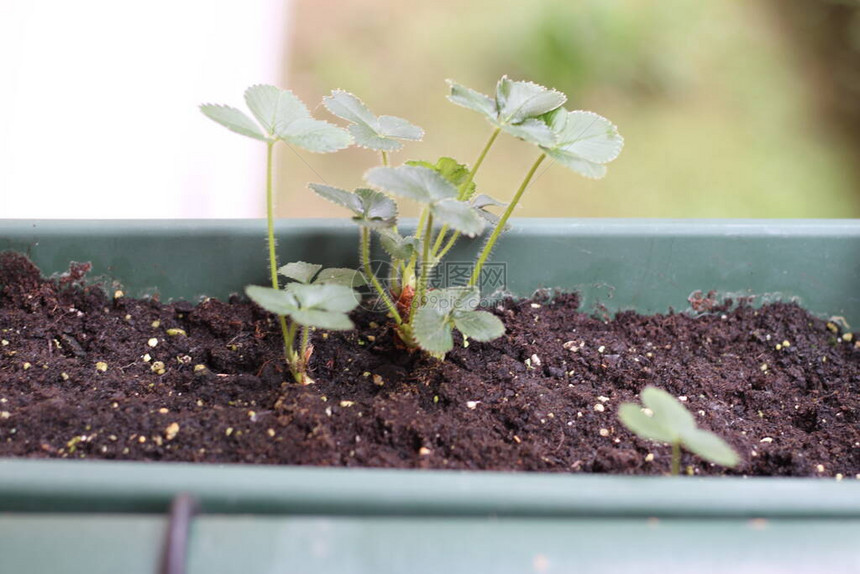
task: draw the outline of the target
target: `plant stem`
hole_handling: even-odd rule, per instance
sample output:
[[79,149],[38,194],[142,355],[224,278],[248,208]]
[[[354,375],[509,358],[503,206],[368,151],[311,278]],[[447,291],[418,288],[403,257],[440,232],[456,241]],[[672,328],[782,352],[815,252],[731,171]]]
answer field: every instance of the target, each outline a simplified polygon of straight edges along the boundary
[[299,368],[301,378],[303,379],[298,381],[302,383],[307,371],[308,359],[307,353],[309,342],[309,334],[310,328],[303,325],[301,329],[300,348],[298,356]]
[[479,256],[472,274],[469,284],[469,286],[477,286],[480,278],[480,274],[483,266],[486,262],[498,238],[504,229],[508,220],[531,180],[540,165],[547,155],[543,152],[534,163],[530,169],[512,200],[501,217]]
[[496,128],[491,135],[481,152],[473,167],[469,172],[469,174],[465,182],[460,185],[458,199],[463,200],[467,199],[466,195],[468,189],[474,178],[474,176],[482,164],[489,150],[492,146],[500,133],[501,128]]
[[416,238],[421,241],[425,228],[426,220],[429,213],[429,207],[425,206],[422,210],[420,214],[418,223],[416,229]]
[[454,232],[449,239],[449,240],[443,249],[437,253],[433,253],[436,260],[442,259],[453,246],[460,237],[460,232]]
[[274,202],[272,184],[272,159],[274,142],[269,141],[267,147],[266,195],[267,221],[267,241],[272,288],[278,289],[277,262],[275,247],[274,224]]
[[[278,266],[275,247],[274,222],[274,204],[272,180],[273,164],[272,160],[274,141],[268,141],[267,147],[266,190],[267,224],[267,240],[272,289],[278,289],[279,285],[277,272]],[[278,315],[279,322],[284,343],[284,353],[285,359],[297,381],[301,382],[302,373],[297,371],[297,364],[293,346],[295,330],[287,325],[286,316]]]
[[671,472],[672,476],[677,476],[680,474],[681,456],[681,448],[679,442],[674,442],[672,445],[672,461]]
[[[468,199],[467,195],[470,184],[473,182],[475,175],[482,164],[490,149],[499,135],[501,128],[496,128],[491,135],[481,152],[473,167],[468,173],[467,179],[462,183],[458,189],[458,200],[462,201]],[[455,231],[440,254],[439,251],[444,241],[446,235],[449,229],[448,225],[444,225],[438,235],[435,243],[433,249],[434,258],[441,259],[459,238],[460,233]]]
[[[437,237],[432,249],[432,253],[435,255],[440,249],[442,245],[449,228],[448,225],[443,225],[437,236]],[[456,231],[454,235],[457,235]]]
[[388,166],[389,162],[388,155],[386,151],[381,151],[381,157],[382,165],[384,166]]
[[422,247],[421,272],[418,280],[415,294],[410,311],[409,322],[411,326],[415,311],[423,304],[430,267],[429,263],[430,253],[430,243],[432,239],[433,214],[428,212],[426,230],[423,238]]
[[370,229],[367,227],[361,227],[361,257],[365,275],[369,278],[370,282],[398,325],[402,324],[402,319],[395,305],[388,294],[379,282],[371,268],[370,253]]
[[302,383],[304,379],[304,370],[301,363],[302,357],[295,352],[293,345],[296,337],[296,333],[298,325],[294,321],[290,322],[288,326],[284,317],[280,317],[282,326],[285,330],[284,335],[286,359],[294,379],[297,383]]
[[[429,207],[425,206],[421,211],[415,233],[415,237],[421,242],[425,230],[426,220],[429,214]],[[405,287],[412,278],[407,277],[408,274],[415,275],[414,271],[417,260],[417,254],[413,252],[403,271],[402,284]]]

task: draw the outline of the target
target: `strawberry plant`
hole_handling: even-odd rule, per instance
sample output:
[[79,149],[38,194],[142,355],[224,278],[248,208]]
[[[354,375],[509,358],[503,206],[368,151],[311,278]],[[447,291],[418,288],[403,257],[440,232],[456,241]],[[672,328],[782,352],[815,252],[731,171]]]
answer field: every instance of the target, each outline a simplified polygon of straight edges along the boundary
[[[403,148],[403,142],[423,139],[423,129],[402,118],[374,114],[356,95],[336,89],[321,102],[331,114],[349,123],[345,129],[312,117],[308,109],[293,93],[270,86],[252,86],[244,95],[254,119],[234,107],[218,105],[200,106],[205,115],[236,133],[262,141],[267,145],[266,196],[271,287],[248,286],[246,292],[252,300],[278,316],[285,344],[285,357],[297,381],[306,383],[310,328],[345,329],[352,327],[346,314],[358,304],[353,289],[367,284],[393,322],[400,341],[410,349],[419,348],[442,358],[454,346],[453,329],[477,341],[493,340],[505,332],[501,320],[480,308],[480,274],[501,234],[510,227],[508,221],[538,169],[547,158],[589,178],[605,176],[605,164],[617,158],[624,143],[613,124],[595,113],[562,109],[568,97],[557,91],[529,82],[515,81],[502,77],[492,97],[449,81],[449,101],[483,115],[494,128],[472,167],[445,156],[434,162],[412,161],[392,167],[389,154]],[[359,229],[360,271],[324,270],[303,262],[277,267],[273,222],[272,149],[279,142],[318,153],[334,152],[353,144],[380,153],[380,165],[365,172],[367,186],[351,191],[313,182],[309,188],[322,197],[350,211]],[[540,148],[540,153],[507,205],[486,195],[478,194],[475,177],[496,140],[502,132]],[[482,235],[488,226],[492,229],[465,284],[433,289],[428,282],[435,268],[462,236],[473,238]],[[414,232],[404,235],[399,226],[396,198],[413,201],[422,208]],[[371,244],[375,236],[390,259],[382,272],[372,267]],[[278,273],[296,281],[281,288]],[[491,211],[494,207],[505,207],[500,217]]]

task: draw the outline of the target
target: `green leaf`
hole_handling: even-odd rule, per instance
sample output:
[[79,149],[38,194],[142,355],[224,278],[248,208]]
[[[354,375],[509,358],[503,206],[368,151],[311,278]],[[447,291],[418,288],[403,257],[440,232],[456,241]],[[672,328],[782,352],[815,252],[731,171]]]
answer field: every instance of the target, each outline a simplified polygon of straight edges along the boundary
[[378,132],[371,127],[363,124],[352,124],[347,128],[358,146],[371,150],[391,152],[400,150],[403,146],[399,141],[381,136]]
[[590,179],[601,179],[606,176],[608,171],[606,166],[585,160],[558,150],[545,149],[547,155],[558,163],[583,176]]
[[631,403],[624,403],[619,406],[618,413],[618,417],[625,426],[632,432],[642,438],[659,442],[674,443],[680,440],[679,434],[671,428],[666,426],[660,421],[651,416],[647,415],[637,404]]
[[299,261],[300,262],[292,262],[284,265],[278,269],[278,273],[286,277],[304,284],[310,284],[317,273],[322,269],[322,265],[308,263]]
[[354,193],[338,188],[332,186],[314,183],[309,183],[309,188],[325,199],[350,210],[356,214],[361,215],[363,210],[361,199]]
[[598,163],[607,163],[617,158],[623,147],[623,139],[619,134],[616,126],[607,119],[595,113],[586,111],[570,111],[562,128],[556,132],[558,147],[575,154],[586,160]]
[[473,237],[483,232],[485,225],[485,221],[468,202],[451,199],[447,199],[431,204],[431,211],[436,221],[446,225],[468,237]]
[[431,353],[438,354],[445,354],[453,348],[452,329],[447,316],[440,313],[431,307],[424,305],[416,311],[412,322],[413,333],[421,348]]
[[353,288],[362,286],[367,284],[367,280],[361,272],[357,270],[346,268],[329,268],[321,270],[313,284],[332,284],[341,285]]
[[426,161],[420,160],[407,160],[404,165],[423,167],[436,170],[436,165]]
[[394,224],[398,213],[397,206],[394,200],[382,193],[375,190],[364,188],[359,188],[354,192],[360,200],[362,208],[361,214],[363,222],[373,227],[382,226],[387,227]]
[[[460,188],[469,178],[470,172],[467,166],[458,162],[454,159],[449,157],[440,157],[434,165],[426,161],[412,160],[406,162],[406,165],[419,166],[432,169],[438,173],[457,188],[459,193]],[[469,185],[466,191],[461,197],[470,198],[474,193],[476,188],[474,180]]]
[[607,172],[604,164],[616,159],[623,147],[623,139],[619,134],[615,125],[605,118],[591,112],[558,110],[545,116],[544,120],[553,130],[555,143],[549,146],[544,145],[540,146],[548,155],[559,163],[589,178],[602,178]]
[[644,405],[653,412],[653,416],[648,415],[637,405],[629,403],[620,404],[618,416],[625,426],[640,437],[660,442],[679,443],[692,453],[717,464],[730,467],[736,466],[740,460],[736,452],[724,441],[713,433],[697,428],[694,418],[681,402],[664,390],[649,386],[641,391],[641,398]]
[[357,124],[372,125],[376,122],[376,117],[358,97],[344,90],[333,90],[331,95],[324,97],[322,102],[328,111],[334,115],[351,123]]
[[264,309],[275,314],[287,316],[301,325],[332,330],[349,330],[355,326],[346,314],[357,306],[358,302],[355,292],[351,288],[340,285],[309,285],[298,283],[292,283],[284,290],[258,286],[248,286],[245,290],[249,298]]
[[477,287],[463,286],[455,286],[442,289],[434,289],[427,292],[424,305],[429,307],[441,314],[447,316],[458,311],[463,312],[467,312],[475,309],[480,301],[480,295]]
[[430,206],[431,211],[438,221],[468,236],[475,236],[484,230],[484,222],[474,211],[468,203],[456,200],[458,193],[456,187],[436,170],[422,165],[405,165],[397,167],[376,167],[367,172],[365,178],[369,183],[393,194],[405,197]]
[[465,336],[478,341],[489,341],[500,337],[505,334],[505,329],[504,325],[500,319],[491,313],[479,310],[453,314],[453,321],[456,328]]
[[434,354],[443,354],[453,348],[452,325],[458,329],[467,337],[480,341],[489,341],[502,335],[505,331],[504,326],[498,318],[488,312],[475,310],[480,302],[480,293],[477,287],[465,286],[459,286],[429,291],[423,306],[417,310],[413,322],[413,331],[421,347]]
[[[486,208],[491,207],[504,207],[506,204],[484,194],[479,194],[479,195],[471,199],[470,203],[475,210],[477,214],[494,227],[499,222],[500,217]],[[511,229],[511,225],[506,223],[503,231],[507,231]]]
[[323,99],[324,106],[333,114],[352,123],[348,128],[358,146],[381,151],[397,151],[403,146],[397,139],[420,140],[424,134],[422,129],[404,119],[392,116],[384,116],[376,117],[359,98],[348,92],[341,90],[334,90],[331,95]]
[[542,116],[560,108],[566,100],[566,96],[560,92],[529,82],[513,81],[504,76],[498,82],[494,99],[464,87],[451,83],[453,93],[448,97],[453,102],[481,113],[495,126],[518,138],[539,146],[553,147],[555,140],[555,134],[546,124]]
[[684,431],[681,436],[681,440],[684,447],[691,452],[711,462],[728,467],[735,467],[740,461],[738,454],[733,450],[731,446],[718,436],[708,431],[696,428]]
[[298,283],[293,283],[286,286],[286,291],[292,293],[298,301],[301,309],[308,310],[312,309],[345,313],[352,311],[359,303],[358,297],[354,290],[343,285],[329,284],[314,284],[310,285]]
[[365,180],[372,185],[395,195],[401,196],[425,204],[429,204],[445,199],[452,199],[457,197],[457,189],[435,170],[421,166],[404,165],[397,167],[377,167],[370,170],[365,174]]
[[508,76],[503,76],[496,85],[495,99],[449,80],[450,93],[448,99],[454,103],[481,113],[496,126],[504,128],[520,124],[530,119],[535,119],[562,106],[568,98],[562,93],[531,82],[509,80]]
[[478,209],[483,209],[490,206],[497,207],[504,207],[508,204],[497,200],[485,194],[480,194],[471,200],[471,204]]
[[495,121],[497,117],[497,113],[496,102],[490,97],[471,89],[456,83],[451,80],[446,80],[450,90],[448,97],[449,101],[477,112],[483,115],[491,121]]
[[418,126],[402,118],[394,116],[384,115],[378,117],[379,129],[379,134],[387,138],[394,138],[413,141],[420,141],[424,136],[424,130]]
[[244,95],[246,104],[257,120],[269,134],[274,134],[278,125],[287,125],[300,118],[310,118],[311,114],[304,103],[290,91],[269,85],[255,85],[248,88]]
[[568,98],[562,93],[531,82],[509,80],[505,75],[498,82],[496,92],[496,105],[498,112],[497,119],[502,124],[518,124],[530,118],[535,118],[562,106]]
[[470,171],[466,165],[458,162],[453,158],[449,157],[440,157],[433,168],[451,183],[459,188],[469,177]]
[[241,111],[235,108],[228,106],[212,104],[205,104],[200,106],[201,112],[209,118],[230,130],[236,133],[262,141],[267,141],[267,137],[263,133],[255,122]]
[[385,228],[375,229],[379,237],[381,246],[392,259],[397,260],[409,260],[413,255],[418,253],[420,245],[418,240],[415,236],[402,237],[395,229]]
[[352,142],[352,138],[348,132],[334,125],[324,121],[310,118],[300,118],[288,123],[279,122],[275,127],[275,133],[280,139],[298,146],[308,151],[319,153],[330,153],[350,146]]
[[673,429],[677,435],[687,430],[696,428],[696,424],[693,416],[683,405],[680,401],[664,390],[648,385],[640,394],[643,405],[653,412],[653,418],[665,427]]
[[549,126],[542,121],[537,119],[529,119],[519,124],[513,125],[506,125],[502,128],[511,135],[534,145],[541,146],[553,146],[556,140],[555,136]]
[[245,292],[250,299],[265,310],[278,315],[290,315],[299,309],[298,302],[295,296],[291,293],[283,290],[266,287],[253,285],[245,287]]
[[313,327],[329,330],[351,330],[355,327],[353,323],[345,313],[313,309],[309,310],[299,310],[293,311],[290,315],[291,319],[304,326]]
[[361,188],[351,192],[338,188],[326,185],[313,183],[308,186],[320,196],[336,204],[350,209],[355,215],[354,220],[360,225],[371,227],[388,227],[394,225],[397,214],[397,205],[392,199],[380,192],[371,189]]

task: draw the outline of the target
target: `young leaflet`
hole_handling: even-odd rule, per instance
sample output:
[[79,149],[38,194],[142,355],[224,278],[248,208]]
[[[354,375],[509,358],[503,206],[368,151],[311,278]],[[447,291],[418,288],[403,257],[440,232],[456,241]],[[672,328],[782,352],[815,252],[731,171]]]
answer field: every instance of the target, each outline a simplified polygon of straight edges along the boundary
[[646,410],[633,403],[624,403],[619,406],[618,416],[622,423],[633,433],[644,439],[671,444],[673,449],[672,464],[672,474],[677,475],[680,471],[681,447],[711,462],[732,468],[740,462],[739,456],[723,439],[708,431],[698,428],[694,418],[681,402],[664,390],[648,385],[639,395]]

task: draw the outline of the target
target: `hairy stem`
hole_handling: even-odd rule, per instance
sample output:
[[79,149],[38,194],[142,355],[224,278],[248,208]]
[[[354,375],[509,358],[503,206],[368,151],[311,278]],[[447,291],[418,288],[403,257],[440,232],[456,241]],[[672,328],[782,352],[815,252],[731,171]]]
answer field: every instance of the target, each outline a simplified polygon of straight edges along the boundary
[[[266,191],[267,225],[267,241],[272,288],[277,290],[279,286],[277,271],[278,267],[275,246],[274,223],[274,203],[272,179],[273,165],[273,151],[274,141],[268,141],[267,146]],[[294,330],[289,329],[285,316],[279,314],[278,318],[284,343],[285,360],[293,372],[294,377],[302,375],[296,372],[297,363],[293,348],[294,336]]]
[[[475,175],[482,164],[490,149],[499,135],[501,128],[496,128],[493,132],[483,148],[473,167],[469,170],[467,178],[458,189],[458,200],[462,201],[468,199],[468,190],[470,185],[474,180]],[[459,232],[454,232],[445,247],[440,253],[446,235],[449,230],[448,225],[444,225],[438,235],[435,243],[433,247],[433,253],[435,258],[440,259],[447,253],[460,236]]]
[[467,199],[468,189],[473,180],[476,173],[482,164],[485,158],[498,136],[502,128],[496,128],[491,135],[481,152],[473,167],[469,172],[469,174],[465,182],[460,185],[458,199],[463,200]]
[[450,250],[459,238],[460,236],[460,232],[454,232],[450,237],[448,241],[442,250],[437,252],[434,256],[438,260],[442,259]]
[[[403,270],[402,277],[402,285],[404,286],[408,285],[411,280],[411,278],[415,276],[415,268],[417,261],[417,254],[413,252],[413,253]],[[420,241],[422,240],[424,234],[427,218],[429,214],[429,206],[425,206],[421,211],[415,233],[415,237]]]
[[298,369],[300,377],[297,382],[303,383],[306,376],[309,359],[308,355],[309,337],[310,328],[305,325],[301,326],[300,345],[298,356],[297,358],[299,367]]
[[425,228],[427,218],[429,214],[429,207],[425,206],[421,211],[416,229],[416,237],[419,241],[422,239]]
[[298,325],[293,320],[288,325],[284,317],[279,317],[283,329],[284,327],[285,351],[289,367],[295,381],[302,384],[305,375],[302,363],[302,358],[294,349],[294,343]]
[[441,248],[444,241],[449,228],[448,225],[443,225],[437,236],[431,252],[435,255]]
[[432,239],[432,232],[433,218],[432,213],[428,213],[426,227],[426,231],[422,243],[422,250],[421,269],[414,298],[412,302],[409,319],[410,326],[413,320],[415,311],[422,305],[426,291],[427,282],[430,269],[429,261],[430,257],[430,243]]
[[477,286],[480,278],[480,274],[483,266],[486,262],[498,238],[506,226],[507,222],[538,168],[547,155],[543,152],[534,163],[524,179],[514,197],[497,223],[491,235],[480,254],[477,261],[468,286]]
[[402,324],[402,319],[395,305],[388,294],[379,282],[371,268],[370,251],[370,229],[367,227],[361,227],[361,256],[363,269],[366,276],[370,281],[374,289],[387,308],[398,325]]
[[272,159],[274,142],[269,141],[267,146],[266,196],[267,220],[267,241],[272,288],[278,289],[277,260],[275,246],[274,223],[274,204],[272,180],[273,163]]
[[389,162],[388,155],[386,151],[381,151],[381,161],[383,166],[388,166]]

